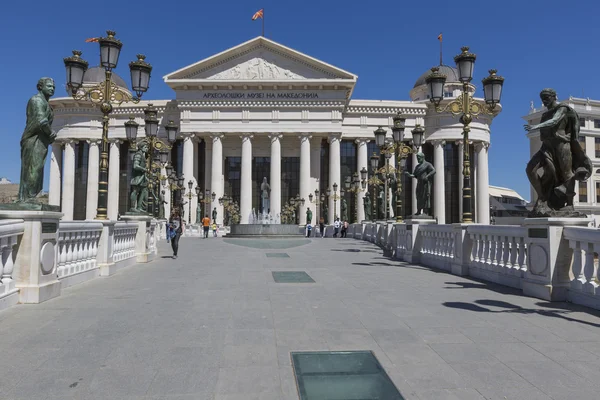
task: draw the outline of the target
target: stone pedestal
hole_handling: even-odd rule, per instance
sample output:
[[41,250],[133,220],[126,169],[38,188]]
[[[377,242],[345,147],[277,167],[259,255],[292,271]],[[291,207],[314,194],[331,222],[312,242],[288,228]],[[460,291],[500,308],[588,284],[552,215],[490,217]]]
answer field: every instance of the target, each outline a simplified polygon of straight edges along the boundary
[[404,261],[414,264],[419,263],[420,259],[421,237],[419,233],[419,225],[433,224],[437,221],[430,217],[424,217],[422,218],[411,218],[405,219],[407,233],[406,234],[406,251],[404,255]]
[[103,225],[103,228],[98,246],[97,260],[97,264],[100,270],[100,276],[108,276],[113,275],[116,271],[116,265],[114,261],[114,229],[116,221],[111,220],[102,221]]
[[469,275],[469,266],[472,248],[473,245],[470,237],[467,233],[467,229],[470,224],[456,223],[453,224],[455,249],[455,256],[451,265],[451,273],[455,275],[464,276]]
[[15,249],[16,256],[14,266],[13,278],[16,286],[19,290],[19,303],[40,303],[60,295],[61,291],[61,283],[57,280],[56,267],[59,220],[63,217],[63,213],[51,211],[4,210],[0,210],[0,219],[24,219],[24,232]]
[[527,247],[527,271],[522,282],[522,289],[524,294],[530,296],[550,301],[566,301],[568,289],[570,282],[569,272],[571,264],[573,252],[563,234],[563,228],[569,226],[586,227],[591,222],[591,218],[526,218],[523,225],[527,230],[525,242]]
[[122,220],[134,222],[138,224],[138,228],[136,236],[136,261],[139,263],[146,263],[152,261],[156,255],[150,249],[150,225],[153,217],[148,215],[130,214],[126,214],[121,217]]

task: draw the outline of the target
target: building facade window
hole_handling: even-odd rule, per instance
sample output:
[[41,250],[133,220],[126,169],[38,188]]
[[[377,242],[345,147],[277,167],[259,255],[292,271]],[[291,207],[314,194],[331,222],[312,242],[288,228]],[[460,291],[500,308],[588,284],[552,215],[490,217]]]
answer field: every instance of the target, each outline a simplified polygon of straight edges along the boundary
[[600,181],[598,181],[596,182],[595,183],[596,199],[596,203],[599,204],[600,204]]
[[326,138],[321,141],[320,164],[321,164],[320,173],[320,178],[319,189],[320,193],[324,193],[329,186],[329,144]]
[[206,144],[205,140],[200,140],[197,145],[198,147],[198,165],[197,178],[198,176],[197,182],[198,186],[203,190],[208,189],[212,189],[206,185],[206,167],[205,163],[206,157]]
[[459,205],[462,198],[462,194],[459,189],[459,150],[457,145],[453,142],[447,142],[444,147],[444,171],[438,171],[438,173],[444,173],[445,187],[445,211],[446,223],[456,223],[460,222],[459,209]]
[[258,213],[262,210],[261,189],[261,185],[265,176],[269,181],[270,173],[270,157],[254,157],[253,161],[252,172],[252,179],[253,183],[252,188],[252,207]]
[[595,156],[596,158],[600,158],[600,137],[596,137],[594,138],[595,142]]
[[585,128],[586,119],[584,118],[580,118],[580,128]]
[[224,176],[225,182],[224,193],[232,198],[239,206],[241,189],[240,185],[241,171],[241,157],[226,157],[225,160]]
[[[289,200],[299,194],[300,184],[300,157],[282,157],[281,176],[282,176],[281,189],[281,202],[282,206],[289,202]],[[305,199],[305,207],[309,200],[310,199]]]
[[129,142],[125,141],[119,145],[120,160],[119,161],[120,166],[119,169],[119,214],[123,214],[129,211],[129,203],[131,171],[133,154]]
[[579,202],[582,203],[586,203],[588,202],[587,183],[588,182],[579,181]]
[[[341,159],[341,182],[338,182],[339,188],[338,190],[345,189],[344,183],[348,176],[352,179],[354,174],[357,170],[356,143],[352,140],[342,140],[340,149]],[[349,192],[345,192],[344,199],[346,200],[347,210],[347,215],[349,223],[354,222],[355,208],[356,210],[354,193]],[[339,215],[342,219],[341,208],[341,202],[340,207]]]
[[79,141],[75,146],[75,180],[74,199],[73,220],[86,220],[87,189],[88,169],[89,144],[85,141]]
[[600,119],[596,119],[592,120],[594,121],[594,128],[599,129],[600,129]]

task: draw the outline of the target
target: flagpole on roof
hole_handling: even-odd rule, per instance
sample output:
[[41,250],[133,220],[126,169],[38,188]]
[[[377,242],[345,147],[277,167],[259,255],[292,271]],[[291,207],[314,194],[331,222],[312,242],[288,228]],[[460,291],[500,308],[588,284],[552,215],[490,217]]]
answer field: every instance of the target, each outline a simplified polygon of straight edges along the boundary
[[263,15],[261,19],[262,19],[262,37],[265,37],[264,30],[264,26],[265,18],[264,13],[265,15],[264,11],[264,7],[263,10]]
[[438,39],[440,43],[440,66],[443,65],[443,61],[442,52],[443,51],[442,46],[442,41],[443,39],[442,34],[441,32],[438,36]]

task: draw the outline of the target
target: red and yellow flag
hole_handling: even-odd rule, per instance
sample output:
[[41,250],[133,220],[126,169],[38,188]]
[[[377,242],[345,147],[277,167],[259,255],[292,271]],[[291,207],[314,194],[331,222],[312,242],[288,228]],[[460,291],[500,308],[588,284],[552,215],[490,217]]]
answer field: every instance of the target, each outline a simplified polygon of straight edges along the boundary
[[264,18],[264,9],[261,9],[255,13],[252,17],[252,20],[255,20],[259,18]]
[[96,37],[97,38],[89,38],[84,41],[87,43],[95,42],[99,42],[99,40],[100,38]]
[[437,38],[441,43],[442,40],[442,33],[440,33]]

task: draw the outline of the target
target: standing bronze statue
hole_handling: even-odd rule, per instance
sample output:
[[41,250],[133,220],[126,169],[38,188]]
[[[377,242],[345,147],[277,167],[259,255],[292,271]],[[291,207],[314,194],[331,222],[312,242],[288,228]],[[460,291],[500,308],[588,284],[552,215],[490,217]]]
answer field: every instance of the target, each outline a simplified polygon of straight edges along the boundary
[[308,207],[307,206],[306,215],[306,224],[311,224],[312,218],[312,212],[310,208]]
[[367,193],[365,193],[365,197],[363,199],[363,205],[365,216],[365,220],[367,221],[371,221],[372,213],[372,207],[371,202],[370,195],[367,191]]
[[342,222],[348,220],[347,207],[347,202],[345,198],[343,198],[342,197],[340,206],[341,210],[341,214]]
[[216,223],[217,215],[217,209],[215,206],[212,212],[212,219],[214,223]]
[[148,188],[148,171],[146,167],[146,156],[148,152],[149,143],[142,141],[139,145],[137,150],[133,157],[132,175],[131,182],[130,182],[132,190],[130,198],[131,203],[130,212],[144,213],[147,212]]
[[417,205],[417,211],[416,216],[423,215],[430,216],[431,201],[430,199],[431,195],[432,179],[436,172],[436,171],[432,164],[426,161],[423,153],[421,152],[416,154],[418,163],[412,174],[405,170],[405,174],[412,178],[417,179],[416,193]]
[[26,126],[21,139],[21,168],[20,183],[18,197],[18,202],[35,203],[35,199],[42,190],[43,186],[43,175],[45,162],[48,151],[48,146],[52,144],[56,137],[56,133],[51,130],[53,119],[53,111],[49,104],[50,97],[54,95],[55,88],[55,84],[52,78],[43,77],[38,81],[37,86],[38,93],[29,99],[27,106],[27,117]]
[[557,102],[557,95],[555,90],[547,88],[541,91],[540,97],[547,111],[543,113],[540,123],[536,125],[525,125],[525,130],[539,130],[542,144],[540,149],[531,159],[527,165],[526,172],[531,184],[537,193],[537,200],[529,217],[579,217],[585,215],[573,209],[573,199],[575,195],[575,181],[585,181],[592,175],[592,163],[585,153],[578,141],[580,126],[579,117],[574,109],[565,104]]

